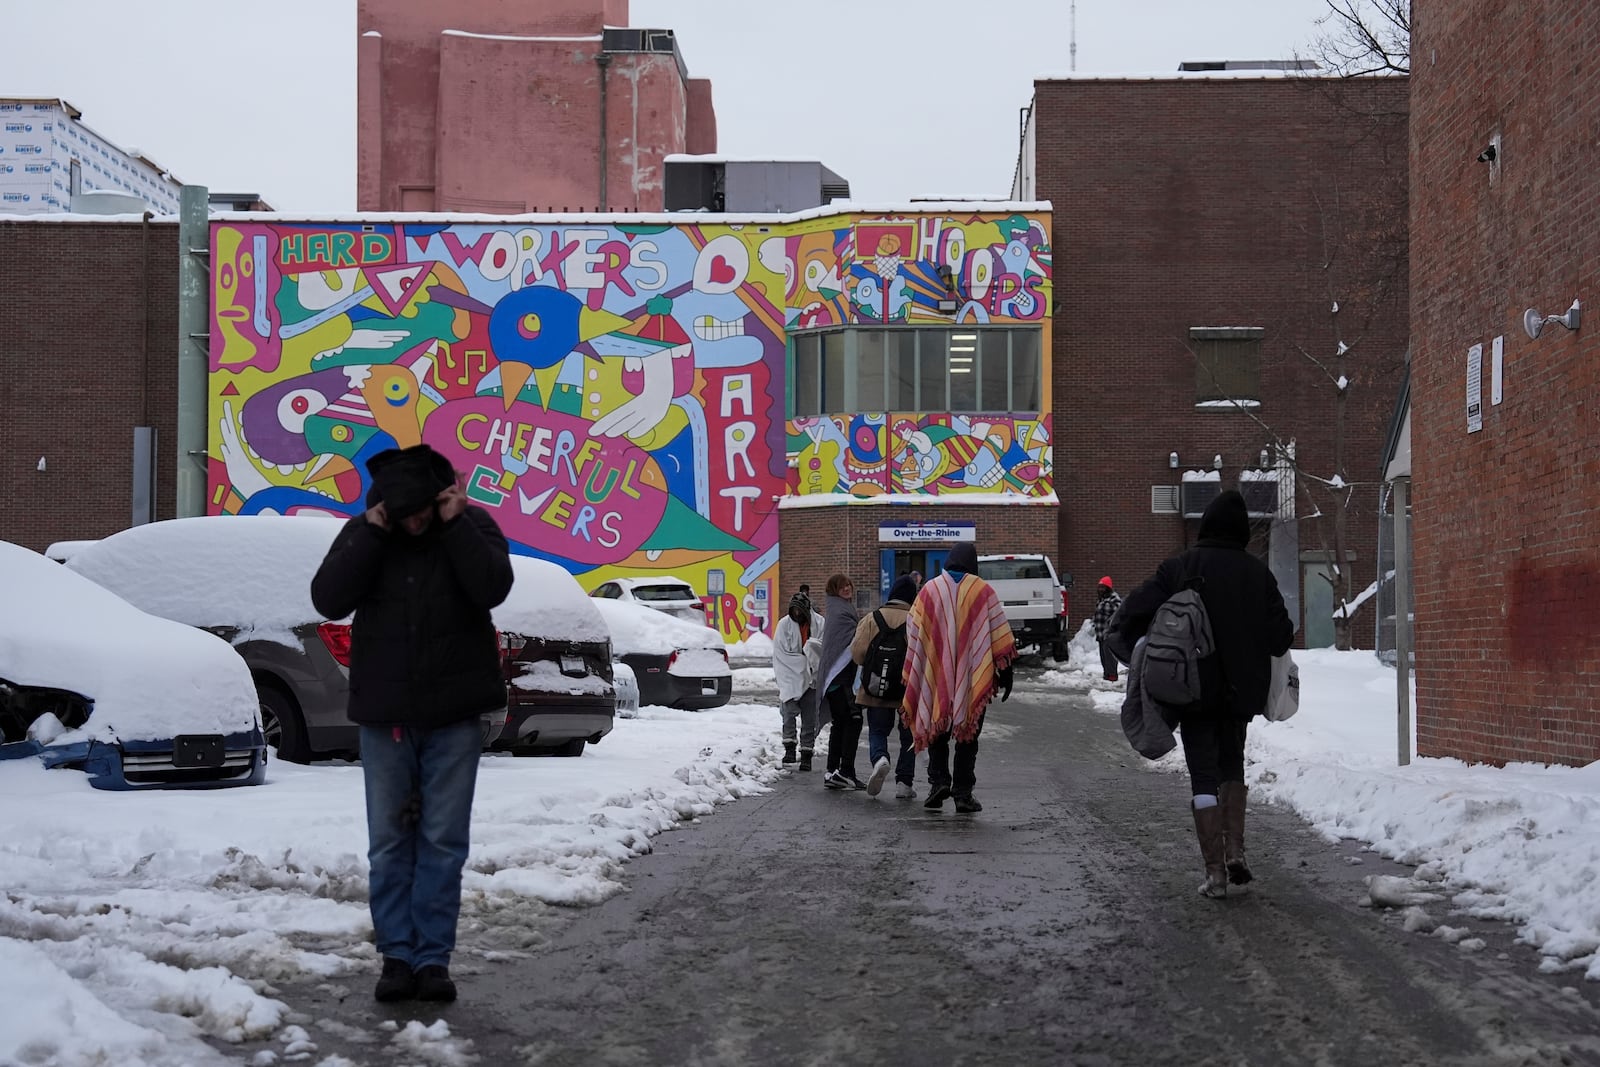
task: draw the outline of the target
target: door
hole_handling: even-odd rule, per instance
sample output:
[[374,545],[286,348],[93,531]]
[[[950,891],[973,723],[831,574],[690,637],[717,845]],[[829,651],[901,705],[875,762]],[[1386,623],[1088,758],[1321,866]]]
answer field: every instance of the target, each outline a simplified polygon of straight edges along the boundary
[[1334,626],[1332,616],[1334,605],[1333,587],[1330,581],[1331,571],[1326,563],[1302,563],[1303,636],[1306,649],[1332,647],[1335,642]]

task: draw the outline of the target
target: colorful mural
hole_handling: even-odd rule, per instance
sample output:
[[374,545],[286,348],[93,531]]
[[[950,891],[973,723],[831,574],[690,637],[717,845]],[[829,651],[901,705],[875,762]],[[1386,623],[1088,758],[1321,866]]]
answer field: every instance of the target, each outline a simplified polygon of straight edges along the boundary
[[[785,491],[863,492],[854,472],[826,491],[789,483],[784,402],[787,329],[860,322],[1048,322],[1050,259],[1043,216],[825,218],[783,225],[305,222],[273,219],[213,224],[209,512],[354,515],[365,507],[367,459],[382,449],[426,442],[452,458],[472,499],[492,512],[517,551],[559,562],[589,590],[611,577],[670,574],[688,580],[705,596],[709,621],[731,639],[772,627],[778,558],[777,501]],[[877,417],[878,484],[893,492],[1048,491],[1048,419],[968,421],[938,414]],[[853,444],[839,456],[869,457],[873,450]],[[959,311],[938,310],[954,295]]]
[[790,458],[787,491],[790,495],[845,493],[855,496],[1005,494],[1042,498],[1053,494],[1049,413],[1031,417],[944,414],[930,415],[869,413],[845,417],[801,418],[789,422],[787,451]]

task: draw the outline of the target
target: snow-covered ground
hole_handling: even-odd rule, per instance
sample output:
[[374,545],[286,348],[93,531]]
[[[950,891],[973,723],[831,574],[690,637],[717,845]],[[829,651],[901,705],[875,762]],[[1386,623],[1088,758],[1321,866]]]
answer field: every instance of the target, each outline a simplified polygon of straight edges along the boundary
[[[1396,674],[1368,652],[1295,651],[1301,675],[1300,712],[1285,724],[1254,720],[1246,747],[1251,803],[1286,804],[1330,840],[1354,839],[1366,842],[1373,852],[1417,868],[1411,879],[1369,878],[1373,905],[1388,908],[1444,900],[1457,920],[1438,925],[1417,913],[1407,916],[1406,929],[1443,937],[1471,950],[1484,942],[1465,936],[1463,919],[1498,919],[1515,923],[1520,939],[1542,953],[1542,971],[1579,973],[1600,979],[1600,762],[1580,768],[1523,764],[1500,768],[1427,757],[1398,767]],[[1069,662],[1027,683],[1087,692],[1098,710],[1116,715],[1123,699],[1123,683],[1104,683],[1093,637],[1079,632]],[[1180,773],[1185,768],[1180,747],[1149,768]]]
[[[273,1059],[343,1067],[336,1057],[320,1059],[307,1032],[290,1023],[272,985],[307,974],[365,983],[375,969],[366,904],[364,807],[358,766],[272,764],[267,787],[208,793],[99,793],[79,775],[23,760],[0,766],[0,1064],[210,1065],[220,1060],[200,1039],[272,1036],[281,1052]],[[1440,926],[1416,912],[1404,927],[1475,947],[1465,929],[1475,920],[1508,919],[1543,954],[1545,970],[1600,975],[1600,768],[1470,767],[1453,760],[1421,759],[1396,767],[1394,673],[1367,653],[1301,652],[1301,711],[1290,723],[1254,725],[1248,748],[1252,803],[1287,804],[1330,839],[1358,838],[1383,855],[1418,866],[1413,878],[1372,880],[1373,904],[1400,907],[1426,900],[1454,913]],[[528,919],[544,908],[601,902],[620,889],[620,865],[650,848],[650,837],[742,796],[764,793],[776,778],[778,716],[770,706],[732,705],[695,714],[645,707],[579,760],[486,758],[480,778],[464,898],[462,955],[482,963],[531,948]],[[1068,664],[1019,678],[1018,688],[1088,692],[1098,710],[1115,714],[1122,686],[1102,681],[1093,640],[1079,633]],[[465,1062],[471,1043],[428,1015],[393,1029],[396,1056],[438,1063]],[[769,688],[770,668],[736,670],[736,690]],[[1181,750],[1149,767],[1181,771]]]
[[[0,762],[0,1025],[0,1064],[192,1067],[224,1061],[200,1040],[274,1037],[281,1062],[320,1062],[312,1042],[273,995],[273,984],[297,975],[366,977],[376,972],[366,900],[366,839],[361,772],[357,765],[271,765],[266,786],[213,792],[97,793],[76,771],[46,771],[34,759]],[[486,757],[479,776],[462,916],[463,942],[484,959],[526,948],[530,910],[600,902],[620,890],[620,864],[651,849],[651,837],[743,796],[764,793],[776,778],[778,715],[770,706],[734,705],[693,713],[645,707],[579,760]],[[394,1030],[395,1055],[436,1063],[458,1062],[471,1047],[431,1015]]]

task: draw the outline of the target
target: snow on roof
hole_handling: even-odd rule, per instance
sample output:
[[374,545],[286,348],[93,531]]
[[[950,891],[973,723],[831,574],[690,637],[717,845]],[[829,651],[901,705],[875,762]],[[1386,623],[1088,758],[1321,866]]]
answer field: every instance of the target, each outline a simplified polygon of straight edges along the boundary
[[324,214],[293,214],[278,212],[217,212],[210,217],[216,221],[227,222],[302,225],[365,223],[380,224],[491,224],[524,223],[530,225],[681,225],[685,224],[780,225],[841,216],[911,216],[933,214],[979,214],[1000,216],[1025,213],[1050,213],[1053,209],[1049,201],[1007,201],[963,202],[865,202],[841,201],[795,213],[713,213],[709,212],[649,213],[533,213],[517,215],[443,212],[355,212]]
[[1252,69],[1113,73],[1109,72],[1054,72],[1034,75],[1034,83],[1075,81],[1096,82],[1167,82],[1221,80],[1278,80],[1340,77],[1334,71],[1293,69],[1289,70],[1252,68]]
[[665,163],[764,163],[809,164],[823,165],[816,157],[763,155],[752,155],[738,156],[718,154],[669,153],[662,158]]
[[936,496],[923,494],[880,494],[875,496],[861,497],[843,494],[786,495],[778,499],[779,510],[825,507],[879,505],[943,506],[968,505],[995,506],[1059,506],[1058,495],[1052,492],[1041,496],[1031,496],[1009,493],[959,493]]
[[[0,222],[15,223],[47,223],[51,224],[70,223],[95,224],[115,223],[124,224],[140,224],[145,221],[143,215],[135,213],[95,214],[64,212],[60,213],[32,214],[0,213]],[[154,213],[150,224],[177,224],[179,216]]]
[[599,611],[569,572],[557,564],[525,556],[512,556],[514,583],[506,601],[492,611],[497,629],[531,638],[581,641],[606,641],[609,637],[609,631]]
[[577,41],[596,42],[603,40],[603,35],[552,35],[526,36],[480,33],[454,29],[443,29],[440,35],[466,38],[515,42],[573,42]]
[[1191,470],[1183,472],[1181,480],[1185,482],[1205,482],[1214,481],[1221,482],[1221,472],[1217,470]]
[[232,734],[249,730],[255,724],[258,706],[253,682],[244,661],[227,644],[199,630],[144,613],[106,589],[69,568],[13,544],[0,541],[0,585],[7,593],[0,601],[0,677],[17,684],[64,689],[92,699],[95,707],[86,727],[56,737],[55,745],[92,739],[159,740],[190,733]]
[[331,518],[264,516],[212,516],[162,521],[130,528],[83,549],[72,557],[66,566],[152,614],[197,627],[237,627],[259,638],[289,639],[287,632],[300,625],[323,621],[310,600],[310,583],[343,523]]
[[633,653],[666,655],[678,650],[704,648],[722,649],[725,645],[718,632],[708,627],[694,624],[649,607],[631,603],[595,598],[592,602],[603,618],[610,632],[614,654],[618,656]]

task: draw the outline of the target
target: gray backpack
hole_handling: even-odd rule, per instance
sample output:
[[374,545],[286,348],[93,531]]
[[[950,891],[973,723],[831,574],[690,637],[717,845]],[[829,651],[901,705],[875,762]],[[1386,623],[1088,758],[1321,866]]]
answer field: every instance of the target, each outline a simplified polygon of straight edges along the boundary
[[1168,708],[1183,709],[1199,704],[1202,696],[1200,672],[1200,661],[1214,653],[1215,648],[1208,614],[1198,591],[1185,587],[1165,600],[1156,611],[1147,633],[1140,679],[1143,692],[1147,697]]

